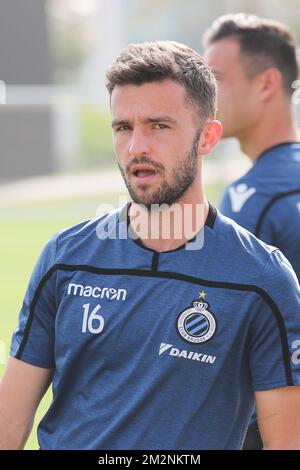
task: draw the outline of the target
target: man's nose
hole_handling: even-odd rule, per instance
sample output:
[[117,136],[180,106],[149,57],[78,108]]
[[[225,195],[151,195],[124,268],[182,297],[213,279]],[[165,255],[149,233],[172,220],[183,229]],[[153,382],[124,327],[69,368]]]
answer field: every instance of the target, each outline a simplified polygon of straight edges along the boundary
[[136,128],[132,131],[131,138],[129,149],[130,156],[135,157],[143,156],[145,155],[149,155],[150,151],[150,142],[146,132],[142,129]]

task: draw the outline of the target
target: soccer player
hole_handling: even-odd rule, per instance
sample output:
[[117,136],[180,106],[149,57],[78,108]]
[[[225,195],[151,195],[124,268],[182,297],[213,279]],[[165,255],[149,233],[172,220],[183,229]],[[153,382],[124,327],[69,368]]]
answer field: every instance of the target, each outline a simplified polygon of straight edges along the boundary
[[22,448],[30,430],[36,408],[50,381],[53,387],[53,400],[38,429],[40,449],[240,449],[256,399],[264,446],[269,449],[300,449],[300,293],[296,277],[288,261],[277,248],[270,247],[217,211],[206,199],[201,179],[203,158],[215,147],[221,133],[221,125],[215,118],[216,85],[212,73],[195,51],[181,44],[167,41],[129,45],[116,59],[107,72],[107,86],[110,94],[114,145],[118,164],[132,199],[125,207],[99,218],[64,230],[49,241],[41,255],[31,278],[20,315],[19,324],[13,335],[9,363],[0,387],[0,441],[2,448]]
[[[251,159],[253,166],[245,175],[230,185],[223,194],[220,209],[222,213],[233,219],[265,242],[279,248],[290,261],[299,279],[300,271],[300,137],[292,107],[292,95],[295,90],[298,73],[295,41],[285,24],[241,13],[219,17],[204,35],[205,57],[215,74],[218,82],[218,116],[223,126],[223,138],[232,137],[237,139],[243,152]],[[255,421],[248,432],[245,448],[260,448],[261,444]]]

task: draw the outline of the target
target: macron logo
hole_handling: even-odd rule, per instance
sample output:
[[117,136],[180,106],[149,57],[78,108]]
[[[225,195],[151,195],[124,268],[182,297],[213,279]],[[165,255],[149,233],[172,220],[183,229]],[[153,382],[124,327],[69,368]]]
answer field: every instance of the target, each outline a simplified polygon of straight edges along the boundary
[[256,192],[256,188],[252,187],[253,188],[248,188],[246,184],[240,184],[235,187],[230,187],[229,190],[229,194],[231,201],[232,211],[235,212],[240,212],[240,211],[249,198]]
[[159,352],[159,356],[169,350],[169,354],[168,355],[175,357],[183,358],[185,359],[197,361],[205,363],[212,364],[215,362],[216,358],[215,356],[207,355],[202,353],[198,353],[191,351],[183,350],[173,347],[173,345],[165,343],[161,343],[160,346]]

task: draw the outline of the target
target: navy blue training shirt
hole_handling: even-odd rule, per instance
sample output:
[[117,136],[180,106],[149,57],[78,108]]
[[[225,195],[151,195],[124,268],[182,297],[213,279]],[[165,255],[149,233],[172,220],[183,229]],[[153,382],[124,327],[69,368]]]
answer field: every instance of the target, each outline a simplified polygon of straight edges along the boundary
[[283,143],[266,150],[258,159],[250,170],[242,177],[227,188],[223,195],[220,207],[220,211],[226,216],[231,218],[262,240],[269,244],[279,248],[290,261],[299,279],[300,279],[300,143]]
[[300,295],[296,277],[289,263],[278,249],[268,246],[211,207],[203,230],[204,242],[202,249],[187,249],[186,245],[172,251],[160,253],[144,247],[140,241],[127,237],[99,239],[106,226],[116,227],[116,233],[127,234],[127,206],[120,211],[70,228],[53,237],[45,247],[33,272],[20,314],[19,324],[13,335],[11,350],[12,356],[35,366],[53,369],[53,401],[38,427],[38,438],[41,449],[241,449],[254,402],[254,391],[300,384]]

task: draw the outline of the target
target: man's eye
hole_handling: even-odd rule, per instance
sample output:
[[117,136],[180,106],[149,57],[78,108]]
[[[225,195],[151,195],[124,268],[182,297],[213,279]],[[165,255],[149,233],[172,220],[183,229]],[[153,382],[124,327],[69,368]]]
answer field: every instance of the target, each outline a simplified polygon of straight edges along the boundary
[[118,132],[120,131],[120,132],[130,129],[130,126],[126,125],[122,125],[116,128],[117,133]]
[[170,127],[166,125],[161,123],[156,123],[155,122],[154,127],[160,129],[168,128]]

